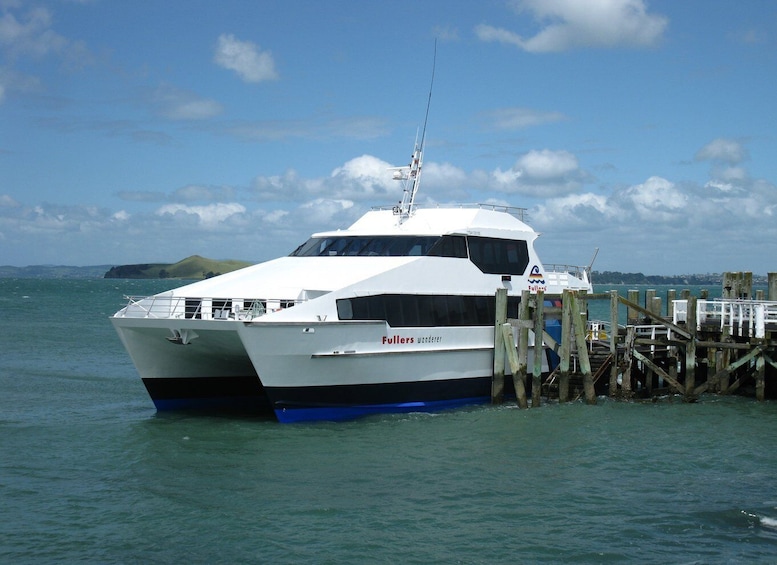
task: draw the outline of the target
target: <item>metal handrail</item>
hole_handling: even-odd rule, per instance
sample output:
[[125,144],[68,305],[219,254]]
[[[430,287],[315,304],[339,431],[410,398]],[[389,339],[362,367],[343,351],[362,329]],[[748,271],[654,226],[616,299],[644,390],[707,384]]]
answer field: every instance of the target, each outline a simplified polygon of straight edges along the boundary
[[305,300],[263,298],[246,298],[242,299],[180,296],[168,294],[147,296],[124,296],[128,304],[114,315],[115,317],[134,318],[178,319],[189,318],[223,320],[236,319],[248,321],[263,315],[270,309],[274,311],[294,306]]

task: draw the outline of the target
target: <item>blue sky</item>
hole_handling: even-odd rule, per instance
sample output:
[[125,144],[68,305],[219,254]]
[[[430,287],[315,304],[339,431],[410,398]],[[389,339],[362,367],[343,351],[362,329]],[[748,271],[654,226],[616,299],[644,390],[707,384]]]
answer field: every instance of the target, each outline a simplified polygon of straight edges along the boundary
[[290,252],[313,232],[347,226],[373,205],[391,205],[401,198],[401,187],[386,169],[407,164],[426,110],[436,41],[437,56],[419,203],[488,202],[528,208],[531,224],[543,234],[536,244],[545,263],[587,264],[598,246],[595,269],[664,274],[777,270],[777,5],[773,0],[524,0],[330,1],[211,1],[0,0],[0,265],[54,264],[85,265],[176,261],[195,254],[217,259],[266,260]]

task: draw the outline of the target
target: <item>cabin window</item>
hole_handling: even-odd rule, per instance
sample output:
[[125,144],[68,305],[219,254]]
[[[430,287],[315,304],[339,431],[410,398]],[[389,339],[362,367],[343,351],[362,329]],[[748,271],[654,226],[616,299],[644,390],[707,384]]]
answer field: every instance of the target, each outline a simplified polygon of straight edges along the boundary
[[291,256],[303,257],[309,256],[425,256],[433,246],[440,238],[436,236],[344,236],[334,237],[312,238],[292,252]]
[[[383,320],[393,327],[475,326],[493,326],[495,318],[495,296],[424,295],[387,294],[352,298],[343,298],[336,301],[339,320]],[[508,310],[517,314],[517,304],[520,297],[509,297]]]
[[466,240],[464,236],[450,235],[446,235],[439,238],[426,255],[433,256],[467,258],[467,253]]
[[511,240],[477,237],[468,237],[468,242],[470,259],[483,273],[494,274],[506,274],[523,275],[529,262],[528,247],[526,240]]

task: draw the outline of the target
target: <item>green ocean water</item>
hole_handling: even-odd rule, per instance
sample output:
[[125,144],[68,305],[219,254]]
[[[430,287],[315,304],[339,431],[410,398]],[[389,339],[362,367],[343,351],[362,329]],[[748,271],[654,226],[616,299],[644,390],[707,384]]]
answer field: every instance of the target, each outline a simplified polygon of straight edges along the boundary
[[380,416],[352,422],[285,425],[259,418],[157,414],[107,318],[124,304],[124,294],[147,294],[165,289],[169,281],[0,279],[0,563],[21,563],[769,563],[777,563],[777,403],[706,395],[696,404],[667,401],[629,404],[601,399],[596,406],[550,404],[523,412],[512,406],[470,408],[443,413]]

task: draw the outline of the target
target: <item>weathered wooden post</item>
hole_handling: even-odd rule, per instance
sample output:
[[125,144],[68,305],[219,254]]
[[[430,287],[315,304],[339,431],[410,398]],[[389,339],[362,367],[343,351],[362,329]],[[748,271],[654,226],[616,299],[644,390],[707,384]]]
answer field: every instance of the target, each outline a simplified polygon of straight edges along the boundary
[[[504,323],[502,329],[507,357],[511,369],[518,407],[526,408],[527,404],[525,386],[525,378],[526,366],[525,362],[521,363],[520,359],[525,353],[525,347],[523,354],[521,351],[521,340],[519,336],[519,351],[516,350],[512,326],[510,323]],[[523,372],[523,378],[520,377]],[[521,330],[519,327],[519,335]]]
[[[716,358],[716,364],[717,374],[720,375],[723,370],[731,364],[731,349],[725,348],[720,352],[720,356]],[[718,378],[718,386],[720,393],[727,394],[729,390],[730,380],[730,373],[726,372]],[[721,342],[727,343],[730,339],[730,328],[727,326],[723,326],[721,332]]]
[[756,357],[756,372],[755,376],[756,384],[756,400],[762,402],[765,398],[765,361],[763,353],[762,353]]
[[543,346],[544,314],[544,292],[540,290],[536,293],[535,301],[536,301],[533,314],[534,332],[534,350],[532,380],[532,407],[539,407],[541,399],[542,361],[545,354]]
[[610,368],[609,391],[609,396],[613,397],[617,395],[617,379],[618,373],[617,350],[617,345],[619,329],[618,308],[619,303],[617,290],[610,290],[610,322],[611,328],[609,344],[609,349],[613,361]]
[[528,356],[528,337],[531,314],[529,301],[531,296],[529,290],[523,290],[519,310],[519,322],[518,347],[518,371],[513,370],[513,380],[517,398],[518,405],[522,408],[528,408],[525,385],[527,376]]
[[690,335],[686,346],[685,381],[685,394],[686,400],[691,400],[694,394],[695,386],[696,350],[697,320],[697,299],[693,296],[689,296],[687,306],[687,315],[686,330]]
[[740,290],[740,294],[739,298],[744,299],[752,299],[753,295],[752,289],[753,281],[753,272],[743,272],[742,275],[742,281]]
[[777,272],[771,272],[767,274],[768,288],[768,300],[773,301],[777,301]]
[[644,301],[645,299],[644,307],[646,310],[651,311],[653,298],[656,296],[656,289],[645,289],[645,296]]
[[656,319],[661,318],[662,308],[662,298],[654,295],[648,309],[651,313],[655,315]]
[[491,400],[493,404],[502,404],[504,396],[505,356],[505,350],[503,333],[501,329],[507,318],[507,288],[498,288],[496,292],[495,303],[495,311],[494,352],[493,371],[491,395]]
[[728,272],[724,272],[722,275],[722,282],[721,297],[724,299],[730,299],[734,298],[735,286],[735,278],[733,275],[736,273]]
[[667,318],[673,319],[674,313],[674,300],[676,300],[676,289],[668,289],[667,292]]
[[[639,312],[629,307],[627,310],[627,325],[633,325],[639,323]],[[638,305],[639,302],[639,290],[629,290],[627,296],[628,301]]]
[[636,335],[636,329],[633,325],[629,325],[627,328],[624,351],[624,370],[622,374],[622,389],[621,394],[624,399],[629,400],[632,398],[631,375],[632,362]]
[[559,379],[559,403],[563,403],[569,401],[569,382],[570,362],[572,323],[571,314],[571,290],[564,289],[562,295],[562,312],[561,321],[562,331],[560,352]]
[[717,392],[717,383],[714,377],[717,372],[717,356],[718,350],[713,347],[708,347],[706,360],[707,366],[706,374],[707,388],[708,392]]
[[577,352],[580,365],[580,370],[583,376],[583,385],[587,404],[596,404],[596,398],[586,340],[586,326],[583,313],[580,310],[577,298],[575,292],[570,293],[572,305],[572,318]]

